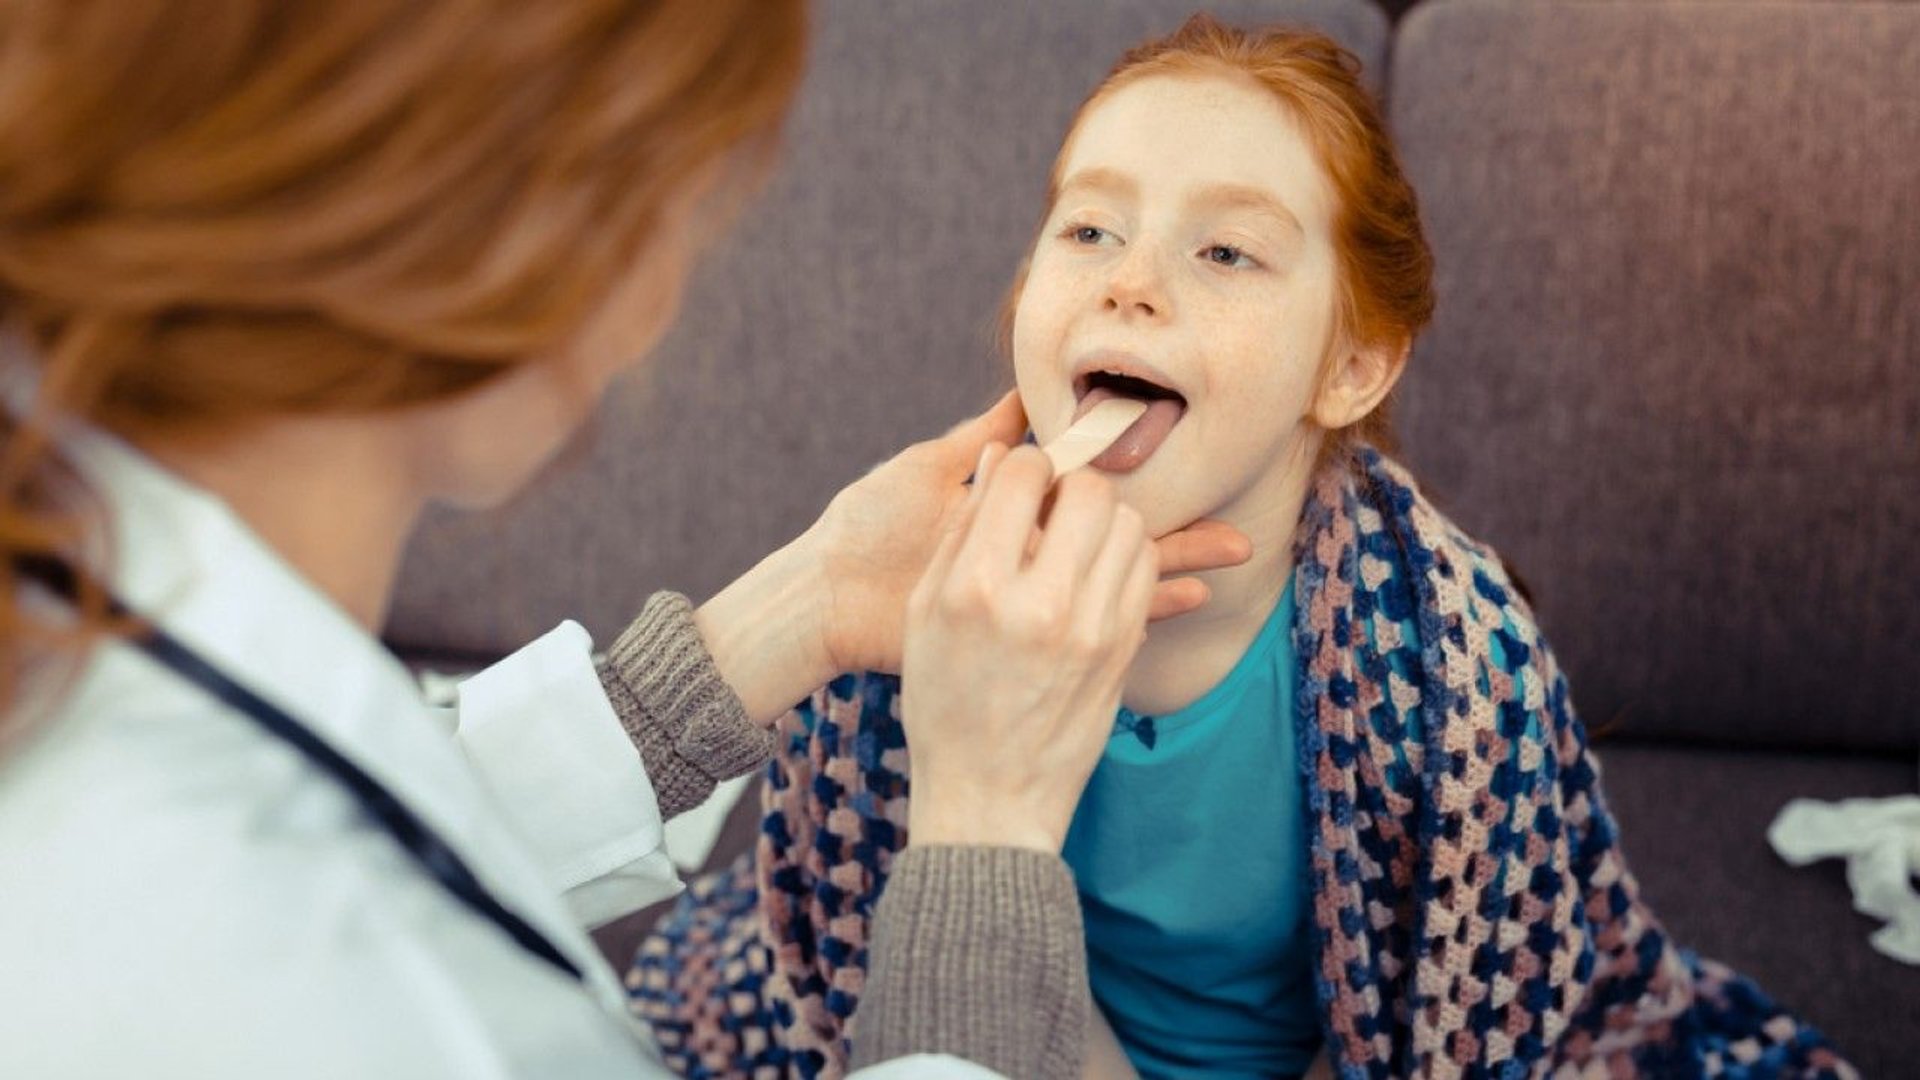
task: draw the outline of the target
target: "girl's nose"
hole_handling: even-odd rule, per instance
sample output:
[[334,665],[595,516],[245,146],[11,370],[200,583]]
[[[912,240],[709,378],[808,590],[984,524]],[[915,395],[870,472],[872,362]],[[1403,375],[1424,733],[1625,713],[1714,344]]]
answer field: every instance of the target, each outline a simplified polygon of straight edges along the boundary
[[1105,310],[1118,313],[1124,318],[1141,317],[1152,319],[1166,316],[1170,309],[1164,276],[1159,265],[1159,256],[1146,244],[1130,247],[1114,267],[1108,279],[1102,304]]

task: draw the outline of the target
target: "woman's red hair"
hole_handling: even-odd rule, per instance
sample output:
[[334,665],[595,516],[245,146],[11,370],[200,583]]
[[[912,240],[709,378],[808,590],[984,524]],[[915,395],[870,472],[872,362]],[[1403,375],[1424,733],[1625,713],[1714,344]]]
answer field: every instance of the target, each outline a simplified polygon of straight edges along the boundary
[[74,417],[123,433],[220,433],[271,415],[388,409],[458,394],[561,346],[694,199],[758,175],[794,94],[804,62],[805,0],[12,0],[0,7],[0,322],[13,340],[6,382],[38,384],[35,413],[0,412],[0,708],[9,704],[28,659],[95,637],[103,627],[96,595],[79,624],[49,622],[21,603],[14,559],[35,553],[75,558],[99,533],[85,490],[49,443],[50,424]]

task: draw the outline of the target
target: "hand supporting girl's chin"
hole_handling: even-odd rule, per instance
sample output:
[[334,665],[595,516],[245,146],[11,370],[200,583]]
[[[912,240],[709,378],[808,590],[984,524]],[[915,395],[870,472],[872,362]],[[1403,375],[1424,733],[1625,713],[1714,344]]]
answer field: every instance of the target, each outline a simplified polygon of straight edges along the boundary
[[[696,620],[720,671],[756,720],[769,723],[817,687],[846,671],[900,672],[907,601],[944,534],[953,526],[968,495],[967,482],[988,444],[1014,445],[1026,430],[1025,413],[1016,392],[1009,392],[987,411],[963,422],[940,437],[910,446],[840,492],[806,533],[764,560],[700,608]],[[1152,597],[1149,618],[1166,619],[1194,610],[1210,599],[1205,584],[1185,574],[1237,565],[1251,557],[1251,543],[1239,531],[1224,523],[1204,520],[1157,540],[1163,578]]]

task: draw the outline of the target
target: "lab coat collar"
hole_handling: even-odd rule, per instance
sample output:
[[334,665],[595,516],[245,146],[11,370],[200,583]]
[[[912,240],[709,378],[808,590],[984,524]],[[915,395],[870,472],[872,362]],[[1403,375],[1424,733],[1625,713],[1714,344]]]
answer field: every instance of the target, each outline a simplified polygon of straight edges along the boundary
[[[351,744],[380,742],[381,716],[426,715],[416,684],[397,659],[335,603],[312,586],[219,499],[169,471],[113,434],[70,418],[44,420],[60,448],[96,490],[106,514],[106,535],[91,537],[88,565],[135,614],[156,622],[240,684],[331,738]],[[23,417],[34,414],[41,386],[30,347],[13,332],[0,331],[0,408]]]
[[[392,732],[435,724],[409,672],[380,642],[304,578],[218,498],[174,474],[114,436],[95,430],[67,431],[60,442],[90,482],[99,489],[108,512],[105,579],[118,598],[140,616],[150,619],[240,684],[307,724],[329,741],[385,765],[396,747],[390,745]],[[409,754],[404,769],[415,768]]]

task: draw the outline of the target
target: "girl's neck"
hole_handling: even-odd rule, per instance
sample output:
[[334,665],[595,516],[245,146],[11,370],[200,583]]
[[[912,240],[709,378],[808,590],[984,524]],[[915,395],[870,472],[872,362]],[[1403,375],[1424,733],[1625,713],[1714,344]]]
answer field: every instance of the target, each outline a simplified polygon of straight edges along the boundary
[[1211,600],[1197,611],[1150,626],[1147,640],[1132,664],[1122,703],[1142,715],[1164,715],[1190,705],[1225,678],[1256,638],[1285,591],[1294,570],[1293,545],[1313,475],[1319,440],[1292,447],[1283,464],[1263,483],[1256,484],[1232,504],[1209,515],[1234,525],[1252,541],[1254,555],[1243,565],[1197,574],[1210,588]]

